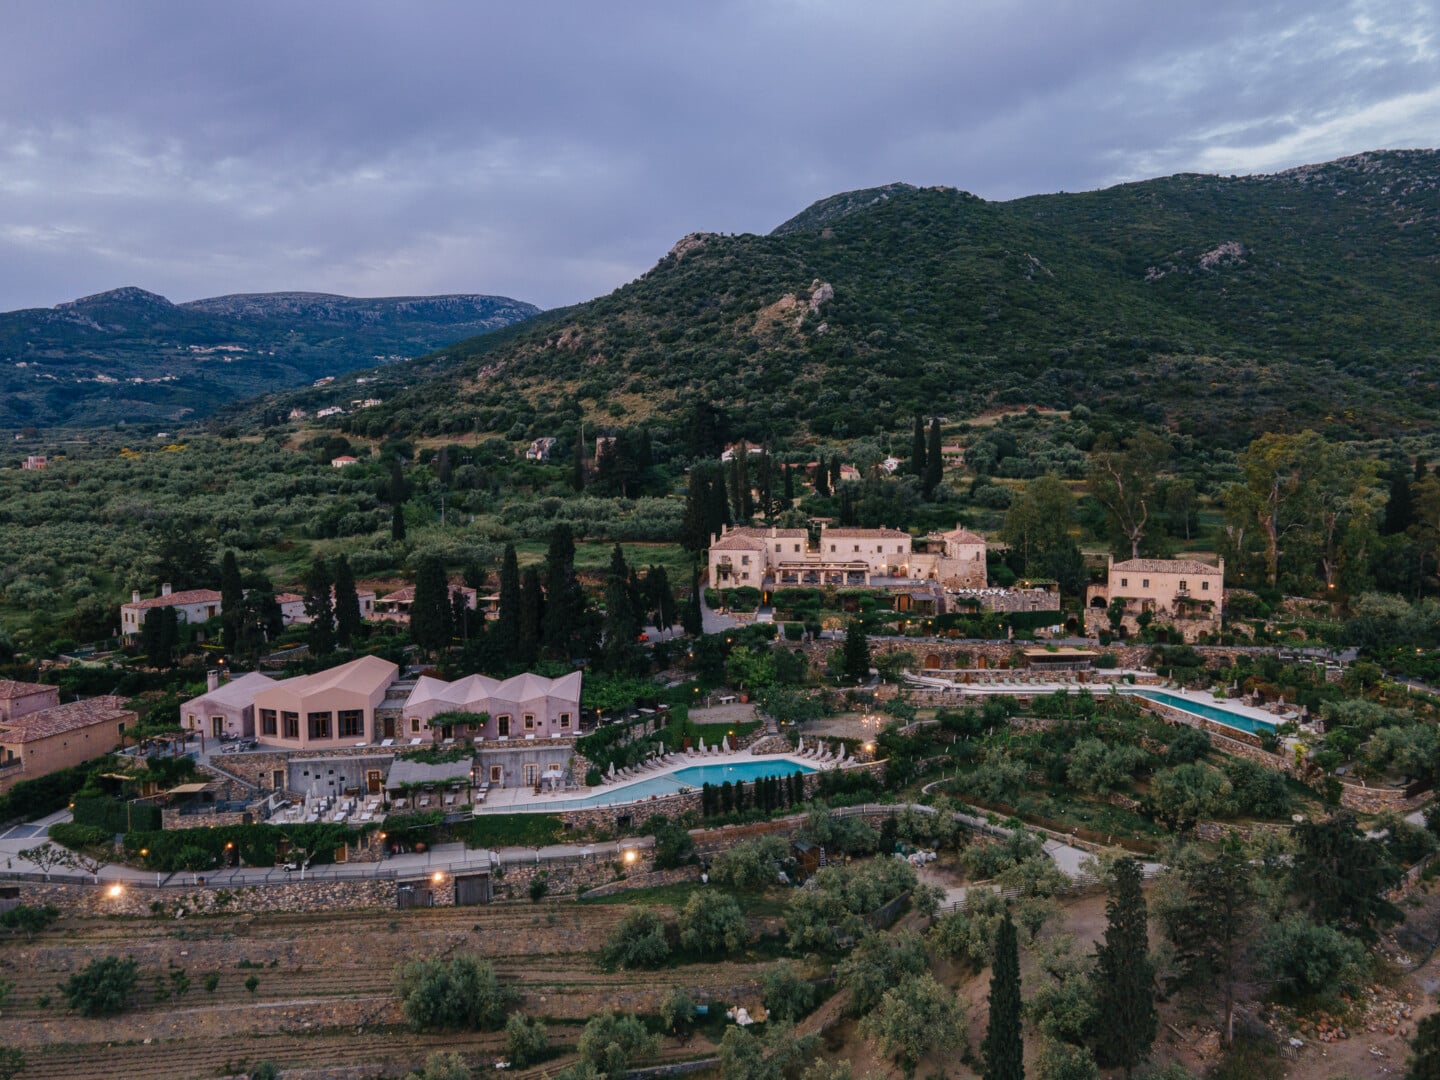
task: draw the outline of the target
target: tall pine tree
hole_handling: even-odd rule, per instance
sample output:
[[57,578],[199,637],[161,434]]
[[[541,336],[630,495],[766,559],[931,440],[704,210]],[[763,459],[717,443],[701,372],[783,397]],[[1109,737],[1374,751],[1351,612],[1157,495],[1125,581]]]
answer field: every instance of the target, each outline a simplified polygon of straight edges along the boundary
[[1095,1050],[1102,1066],[1123,1068],[1127,1079],[1135,1067],[1148,1056],[1157,1032],[1157,1015],[1154,1002],[1154,972],[1148,956],[1147,911],[1141,887],[1141,867],[1134,857],[1124,857],[1114,864],[1110,899],[1107,904],[1108,923],[1102,944],[1097,947],[1095,967],[1091,977],[1098,1015],[1104,1019],[1098,1030]]
[[605,587],[606,610],[603,631],[603,657],[605,670],[619,674],[630,673],[636,669],[637,651],[636,639],[639,629],[639,619],[634,607],[630,586],[630,571],[619,543],[614,547]]
[[343,553],[336,558],[333,566],[334,586],[334,614],[337,640],[342,646],[351,647],[362,635],[364,630],[355,579],[347,557]]
[[1007,911],[997,933],[989,996],[989,1011],[986,1035],[982,1047],[984,1080],[1024,1080],[1021,1016],[1021,993],[1017,933],[1009,912]]

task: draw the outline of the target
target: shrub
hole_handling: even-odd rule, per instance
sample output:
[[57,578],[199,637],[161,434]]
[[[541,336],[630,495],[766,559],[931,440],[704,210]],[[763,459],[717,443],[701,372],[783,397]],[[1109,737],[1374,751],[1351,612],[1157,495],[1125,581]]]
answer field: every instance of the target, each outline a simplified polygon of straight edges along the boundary
[[1292,998],[1330,998],[1361,985],[1369,973],[1369,955],[1363,944],[1331,927],[1316,925],[1299,914],[1266,929],[1256,950],[1260,971],[1270,981],[1277,995]]
[[0,913],[0,928],[18,930],[30,936],[47,928],[60,917],[59,909],[52,904],[36,905],[19,904],[15,907]]
[[576,1078],[597,1076],[612,1080],[626,1077],[631,1061],[653,1055],[658,1048],[659,1038],[649,1033],[643,1023],[633,1015],[620,1016],[607,1012],[593,1018],[585,1025],[577,1045],[580,1069],[589,1068],[586,1072],[573,1067],[559,1074],[556,1080],[566,1080],[567,1076]]
[[70,1006],[84,1016],[109,1016],[124,1010],[138,978],[138,963],[132,958],[103,957],[93,960],[82,970],[72,975],[61,988]]
[[710,878],[717,883],[737,889],[756,889],[775,883],[777,879],[777,863],[788,856],[788,847],[778,836],[769,835],[739,842],[715,857],[710,868]]
[[600,953],[601,963],[606,967],[627,969],[657,967],[668,958],[670,950],[664,921],[658,913],[647,908],[635,908],[628,911],[610,933]]
[[75,850],[101,847],[110,843],[112,834],[97,826],[68,822],[52,825],[49,830],[49,835],[52,840],[64,847]]
[[918,934],[903,931],[894,935],[882,934],[867,934],[853,952],[837,969],[838,984],[851,991],[849,1009],[852,1015],[863,1016],[871,1011],[880,1001],[887,988],[895,986],[902,978],[926,972],[927,964],[924,940]]
[[680,915],[680,944],[688,951],[703,954],[722,952],[737,952],[744,948],[749,936],[747,923],[738,903],[729,894],[701,889],[692,893]]
[[673,988],[662,1001],[659,1015],[664,1028],[674,1034],[686,1029],[693,1023],[696,1013],[695,1003],[683,989]]
[[906,976],[898,985],[887,989],[874,1010],[861,1021],[861,1031],[874,1040],[881,1053],[898,1058],[909,1073],[923,1055],[934,1049],[953,1049],[966,1044],[964,1011],[955,994],[926,973]]
[[447,960],[414,961],[397,968],[396,983],[404,1015],[414,1029],[494,1030],[500,1027],[518,998],[517,992],[511,987],[500,983],[490,962],[471,955],[460,955]]
[[815,999],[815,986],[800,975],[792,964],[783,960],[768,969],[762,978],[763,1005],[772,1018],[792,1022],[800,1019],[813,1008]]
[[506,1055],[513,1067],[522,1067],[544,1059],[550,1053],[546,1026],[541,1020],[528,1018],[524,1013],[517,1011],[510,1015],[505,1024],[506,1044]]

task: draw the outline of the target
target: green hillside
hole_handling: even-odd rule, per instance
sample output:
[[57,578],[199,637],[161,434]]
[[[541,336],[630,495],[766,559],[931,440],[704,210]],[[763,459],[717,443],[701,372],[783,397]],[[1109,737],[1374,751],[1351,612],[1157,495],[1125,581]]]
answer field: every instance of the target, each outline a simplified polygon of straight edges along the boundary
[[[519,437],[550,432],[583,416],[620,426],[701,398],[725,405],[739,433],[753,438],[842,437],[903,428],[915,413],[964,415],[999,406],[1065,407],[1081,403],[1106,413],[1167,424],[1200,438],[1241,445],[1261,430],[1315,427],[1341,438],[1432,428],[1440,411],[1435,342],[1440,325],[1440,155],[1432,150],[1371,153],[1269,176],[1232,178],[1186,174],[1087,193],[1044,195],[996,204],[955,190],[893,185],[824,199],[767,236],[698,234],[681,240],[652,270],[606,297],[513,328],[380,373],[387,403],[354,420],[351,430],[367,436],[495,431]],[[315,405],[349,392],[339,386],[304,398]]]

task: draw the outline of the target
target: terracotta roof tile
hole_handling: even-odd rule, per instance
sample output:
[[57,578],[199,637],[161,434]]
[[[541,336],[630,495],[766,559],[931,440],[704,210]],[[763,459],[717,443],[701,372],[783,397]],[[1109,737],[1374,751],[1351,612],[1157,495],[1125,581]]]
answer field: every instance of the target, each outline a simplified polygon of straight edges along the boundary
[[1133,572],[1207,574],[1221,574],[1220,569],[1216,566],[1195,560],[1177,559],[1173,560],[1161,559],[1132,559],[1127,561],[1112,563],[1111,571]]
[[125,699],[114,696],[102,696],[44,709],[25,715],[7,723],[0,731],[0,740],[9,743],[27,743],[108,721],[135,718],[135,714],[125,707]]
[[173,592],[168,596],[160,596],[127,603],[121,607],[134,610],[142,610],[182,605],[205,603],[220,603],[222,596],[220,592],[208,589],[194,589]]
[[31,683],[8,680],[0,680],[0,700],[11,700],[26,697],[46,691],[53,691],[57,688],[46,684]]

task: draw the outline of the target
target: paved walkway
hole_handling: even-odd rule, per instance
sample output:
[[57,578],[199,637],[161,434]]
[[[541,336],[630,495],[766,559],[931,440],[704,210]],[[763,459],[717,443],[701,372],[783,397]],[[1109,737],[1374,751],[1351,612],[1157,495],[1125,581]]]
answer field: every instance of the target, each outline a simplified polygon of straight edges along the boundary
[[702,629],[705,634],[721,633],[740,625],[740,621],[727,614],[721,615],[709,608],[705,598],[705,588],[702,582],[700,597],[700,604],[702,620]]

